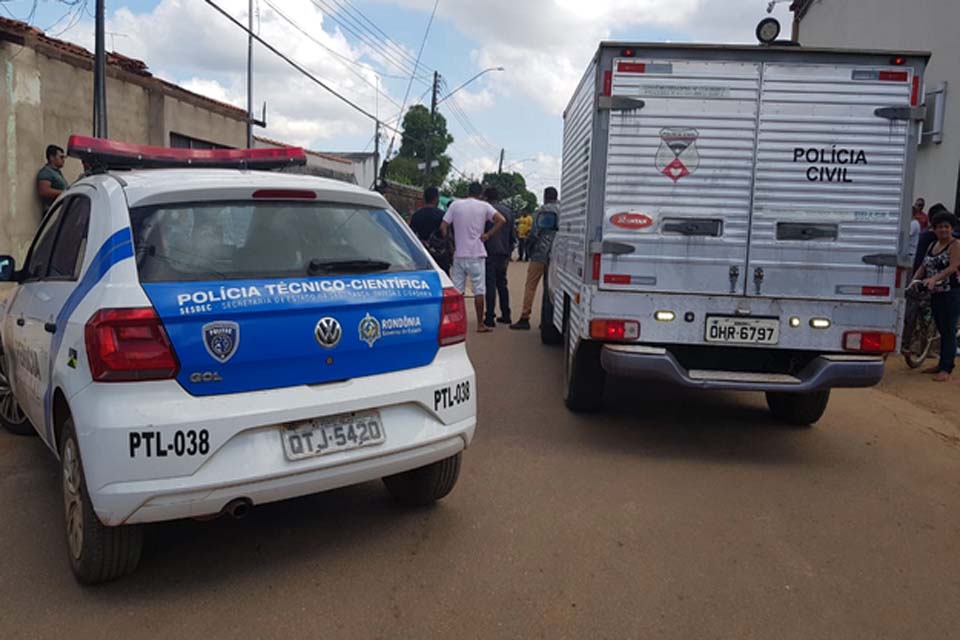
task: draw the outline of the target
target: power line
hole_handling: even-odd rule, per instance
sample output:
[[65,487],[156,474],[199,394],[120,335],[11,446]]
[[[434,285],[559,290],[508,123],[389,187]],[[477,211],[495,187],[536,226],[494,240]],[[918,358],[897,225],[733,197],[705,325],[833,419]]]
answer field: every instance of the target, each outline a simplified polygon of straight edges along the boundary
[[353,68],[353,65],[359,66],[365,69],[369,68],[337,52],[323,43],[303,29],[294,21],[281,11],[269,0],[264,0],[265,4],[272,9],[283,19],[298,31],[313,42],[336,57],[341,64],[347,68],[350,72],[376,91],[388,101],[400,108],[401,104],[387,94],[382,92],[376,85]]
[[[435,2],[426,27],[418,52],[416,61],[418,65],[424,49],[435,17],[440,0],[435,0]],[[415,68],[409,80],[401,108],[401,114],[405,111],[409,96],[415,76]],[[385,157],[389,157],[395,143],[396,135],[393,135]],[[396,133],[400,122],[398,115],[397,123],[393,128]]]
[[[342,28],[352,35],[375,52],[380,50],[379,44],[365,32],[359,31],[350,23],[345,20],[338,17],[336,10],[330,7],[325,0],[311,0],[312,4],[323,12]],[[407,64],[406,65],[389,55],[382,56],[387,63],[391,64],[398,69],[404,74],[412,74],[422,82],[427,82],[422,76],[417,77],[417,69]]]
[[[378,41],[382,40],[384,44],[409,62],[414,64],[417,70],[429,74],[430,70],[424,67],[405,49],[394,40],[382,29],[362,12],[354,3],[349,0],[332,0],[338,7],[342,7],[348,14],[359,16],[358,24],[369,33],[373,33],[374,38]],[[374,30],[371,32],[370,26]],[[371,25],[368,27],[363,24]]]
[[[374,121],[378,121],[377,117],[355,103],[332,88],[298,63],[281,52],[260,36],[252,32],[243,24],[237,20],[212,0],[205,0],[206,3],[215,9],[222,15],[273,53],[282,59],[302,74],[352,108]],[[397,131],[393,127],[385,123],[380,123],[385,127]]]

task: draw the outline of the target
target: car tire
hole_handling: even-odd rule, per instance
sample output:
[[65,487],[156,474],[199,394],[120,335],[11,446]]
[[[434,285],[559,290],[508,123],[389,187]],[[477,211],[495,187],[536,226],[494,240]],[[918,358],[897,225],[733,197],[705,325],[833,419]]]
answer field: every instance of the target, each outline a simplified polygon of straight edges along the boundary
[[801,427],[810,427],[823,416],[827,407],[830,395],[830,390],[805,393],[766,392],[766,399],[770,412],[777,420],[790,425]]
[[562,344],[563,338],[563,334],[554,326],[554,305],[550,293],[545,286],[542,297],[540,325],[540,336],[542,344],[550,346],[556,346]]
[[3,358],[0,354],[0,423],[9,433],[26,436],[37,435],[35,429],[20,407],[15,398],[3,367]]
[[570,322],[565,319],[563,336],[564,356],[564,402],[568,409],[575,412],[592,412],[601,409],[606,373],[601,364],[600,358],[602,343],[581,339],[576,349],[571,353]]
[[103,525],[94,511],[87,489],[81,458],[72,419],[68,419],[64,425],[61,438],[61,478],[64,502],[67,550],[71,568],[78,582],[90,585],[111,581],[131,572],[138,566],[143,544],[143,527],[129,525],[113,527]]
[[458,479],[460,470],[462,453],[450,457],[428,465],[383,478],[383,482],[390,494],[399,501],[412,506],[423,506],[431,504],[447,496],[453,489]]

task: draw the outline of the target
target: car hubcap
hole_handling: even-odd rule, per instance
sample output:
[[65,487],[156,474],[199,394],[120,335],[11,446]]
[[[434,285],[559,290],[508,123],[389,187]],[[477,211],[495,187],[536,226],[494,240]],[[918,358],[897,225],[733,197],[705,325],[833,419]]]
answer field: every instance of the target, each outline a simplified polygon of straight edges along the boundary
[[79,559],[81,554],[83,542],[83,524],[81,496],[81,473],[78,453],[74,439],[69,439],[65,444],[62,462],[63,488],[68,543],[71,554],[74,559]]
[[0,368],[0,416],[7,422],[11,424],[22,424],[26,419],[25,415],[20,408],[14,397],[5,373]]

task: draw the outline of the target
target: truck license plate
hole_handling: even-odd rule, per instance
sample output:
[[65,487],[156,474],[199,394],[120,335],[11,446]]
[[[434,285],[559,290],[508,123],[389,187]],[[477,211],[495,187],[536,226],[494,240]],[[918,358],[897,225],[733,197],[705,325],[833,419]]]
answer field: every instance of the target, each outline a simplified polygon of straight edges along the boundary
[[321,418],[285,425],[281,429],[281,437],[285,455],[288,460],[296,460],[378,445],[385,443],[385,433],[379,412],[375,411],[367,411]]
[[779,319],[708,316],[706,322],[706,330],[705,341],[712,342],[734,344],[761,344],[776,345],[779,340]]

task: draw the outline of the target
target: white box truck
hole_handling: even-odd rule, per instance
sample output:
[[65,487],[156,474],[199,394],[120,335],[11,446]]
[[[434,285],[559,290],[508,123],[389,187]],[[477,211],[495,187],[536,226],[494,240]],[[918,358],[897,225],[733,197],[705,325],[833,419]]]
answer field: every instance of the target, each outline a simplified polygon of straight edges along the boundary
[[543,301],[542,340],[564,345],[564,398],[571,410],[598,409],[607,375],[668,382],[695,388],[763,391],[775,417],[794,424],[813,424],[823,415],[832,387],[871,387],[883,377],[884,355],[897,350],[903,307],[902,286],[910,281],[909,224],[915,158],[922,117],[922,75],[930,54],[812,49],[788,45],[734,46],[602,43],[565,111],[560,216]]

